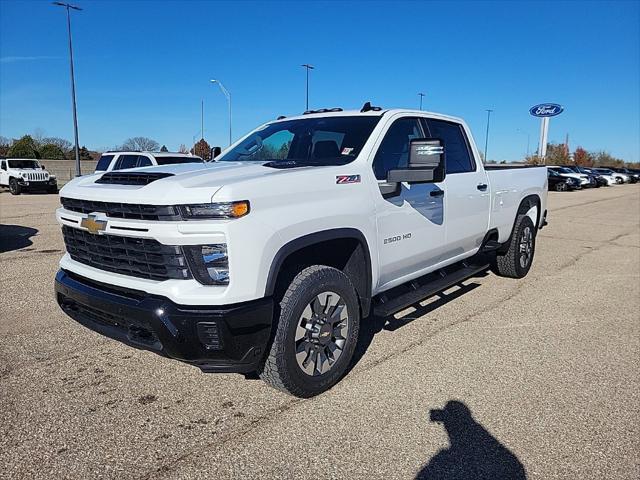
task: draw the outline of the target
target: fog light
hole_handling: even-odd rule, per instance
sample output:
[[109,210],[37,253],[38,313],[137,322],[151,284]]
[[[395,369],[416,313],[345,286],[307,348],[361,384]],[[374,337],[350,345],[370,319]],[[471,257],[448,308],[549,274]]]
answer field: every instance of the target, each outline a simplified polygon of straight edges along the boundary
[[193,275],[196,280],[201,283],[207,285],[225,285],[229,283],[229,268],[226,244],[215,244],[211,245],[189,246],[183,247],[185,254]]

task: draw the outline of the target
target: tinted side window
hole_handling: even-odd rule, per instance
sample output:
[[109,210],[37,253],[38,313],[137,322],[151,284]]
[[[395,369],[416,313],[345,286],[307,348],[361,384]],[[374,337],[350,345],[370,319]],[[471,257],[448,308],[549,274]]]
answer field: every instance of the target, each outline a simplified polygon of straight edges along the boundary
[[96,166],[95,170],[98,171],[106,171],[108,168],[111,162],[114,157],[114,155],[102,155],[99,160]]
[[133,168],[137,166],[138,155],[123,155],[119,157],[119,158],[113,170],[119,170],[124,169]]
[[151,160],[148,157],[141,155],[138,157],[138,161],[137,165],[138,167],[142,167],[151,166],[152,164]]
[[6,164],[4,160],[0,162],[0,169],[4,170],[8,169],[6,167]]
[[446,173],[451,174],[475,171],[475,163],[471,157],[469,146],[461,125],[440,120],[431,119],[427,119],[427,123],[429,128],[431,137],[443,140],[446,154]]
[[402,168],[406,168],[408,164],[408,156],[410,140],[416,138],[422,138],[423,134],[418,119],[414,118],[402,118],[395,121],[387,131],[374,159],[373,166],[375,175],[378,180],[385,180],[387,177],[387,172],[392,169]]

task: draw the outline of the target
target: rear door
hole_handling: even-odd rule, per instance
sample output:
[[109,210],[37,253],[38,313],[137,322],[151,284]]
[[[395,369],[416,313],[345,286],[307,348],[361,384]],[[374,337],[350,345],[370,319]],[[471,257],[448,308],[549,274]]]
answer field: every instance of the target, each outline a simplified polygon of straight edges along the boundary
[[446,227],[446,251],[444,255],[448,259],[471,253],[479,248],[488,229],[490,206],[490,192],[486,173],[481,165],[475,159],[467,133],[462,124],[438,119],[429,118],[425,120],[430,137],[443,140],[445,149],[446,161],[445,221]]

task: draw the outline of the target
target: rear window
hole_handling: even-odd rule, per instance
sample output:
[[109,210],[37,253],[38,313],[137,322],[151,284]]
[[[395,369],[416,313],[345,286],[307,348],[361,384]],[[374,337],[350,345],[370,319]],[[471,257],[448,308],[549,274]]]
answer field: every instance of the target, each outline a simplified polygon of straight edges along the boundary
[[190,157],[188,156],[174,156],[176,157],[168,156],[161,156],[155,157],[158,165],[180,164],[195,163],[204,163],[204,160],[199,157],[195,156]]
[[95,171],[106,171],[108,168],[111,162],[114,157],[114,155],[102,155],[99,160],[96,166]]

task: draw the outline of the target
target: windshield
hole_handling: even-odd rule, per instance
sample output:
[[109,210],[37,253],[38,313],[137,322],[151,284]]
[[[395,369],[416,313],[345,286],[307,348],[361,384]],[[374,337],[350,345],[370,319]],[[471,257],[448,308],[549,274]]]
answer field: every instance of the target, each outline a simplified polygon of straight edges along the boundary
[[36,160],[8,160],[8,165],[10,168],[21,169],[39,169],[41,168],[39,164]]
[[351,162],[356,158],[379,120],[380,116],[330,116],[332,117],[312,118],[275,122],[255,131],[232,149],[219,158],[219,161],[255,161],[272,162],[270,166],[343,165]]
[[560,173],[570,174],[574,174],[575,172],[570,169],[565,167],[562,167],[557,169]]
[[176,157],[168,156],[159,156],[155,157],[158,165],[180,164],[193,163],[204,163],[203,159],[199,157],[195,156],[174,156]]

